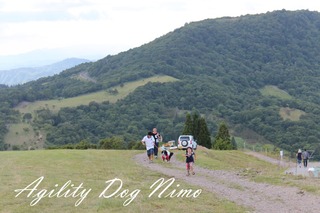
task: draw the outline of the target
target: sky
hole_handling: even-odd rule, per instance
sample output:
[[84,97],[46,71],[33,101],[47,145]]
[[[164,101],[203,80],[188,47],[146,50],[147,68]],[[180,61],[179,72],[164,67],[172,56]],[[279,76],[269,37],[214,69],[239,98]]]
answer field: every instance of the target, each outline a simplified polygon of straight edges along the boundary
[[79,54],[113,55],[147,43],[182,26],[186,23],[212,18],[230,16],[234,17],[249,14],[258,14],[281,9],[294,10],[307,9],[311,11],[320,11],[320,1],[316,0],[201,0],[0,0],[0,56],[15,55],[42,49],[53,49],[62,48],[70,50],[75,57]]

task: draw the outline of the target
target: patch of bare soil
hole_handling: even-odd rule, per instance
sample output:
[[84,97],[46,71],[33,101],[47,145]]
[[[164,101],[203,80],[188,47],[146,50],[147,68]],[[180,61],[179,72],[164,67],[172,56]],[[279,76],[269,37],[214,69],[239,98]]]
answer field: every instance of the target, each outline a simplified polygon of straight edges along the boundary
[[182,180],[206,190],[226,199],[234,202],[238,205],[244,206],[251,210],[248,212],[275,213],[282,213],[309,212],[311,213],[320,211],[320,197],[301,190],[295,187],[274,186],[269,184],[253,182],[234,172],[218,170],[211,170],[202,168],[195,164],[195,169],[196,175],[186,176],[185,167],[185,163],[178,161],[173,157],[171,160],[169,168],[162,165],[161,159],[158,159],[159,163],[149,163],[146,154],[145,153],[134,156],[134,159],[137,163],[151,170],[156,171],[175,178],[177,180]]

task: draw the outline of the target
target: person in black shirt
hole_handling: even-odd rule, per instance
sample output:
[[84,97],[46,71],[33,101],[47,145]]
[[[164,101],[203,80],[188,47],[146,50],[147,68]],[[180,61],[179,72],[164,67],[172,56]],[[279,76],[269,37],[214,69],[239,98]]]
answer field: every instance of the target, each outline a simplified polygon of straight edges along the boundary
[[158,133],[156,128],[153,128],[153,131],[152,131],[155,143],[154,150],[154,155],[157,160],[158,154],[159,142],[163,141],[162,140],[162,136]]
[[196,156],[192,148],[190,147],[188,147],[186,151],[185,158],[186,156],[186,162],[187,176],[189,176],[191,171],[192,176],[193,175],[195,175],[194,169],[193,165],[196,158]]

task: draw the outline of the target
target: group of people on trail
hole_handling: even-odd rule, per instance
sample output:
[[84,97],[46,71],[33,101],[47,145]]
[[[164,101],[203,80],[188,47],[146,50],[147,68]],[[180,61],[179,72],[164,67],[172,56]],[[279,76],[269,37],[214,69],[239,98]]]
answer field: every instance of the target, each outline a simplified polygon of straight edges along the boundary
[[301,164],[303,160],[304,168],[307,168],[308,162],[310,156],[309,152],[305,149],[304,149],[303,153],[301,149],[299,149],[296,155],[297,159],[297,163],[300,168],[301,168]]
[[[159,148],[159,144],[162,140],[162,136],[158,133],[156,128],[153,128],[152,132],[148,132],[146,136],[145,135],[141,141],[142,144],[146,146],[147,154],[149,161],[149,163],[153,163],[154,158],[156,159],[158,158]],[[186,164],[187,176],[191,175],[189,174],[195,175],[194,168],[194,161],[196,160],[196,156],[194,151],[191,147],[187,147],[186,152],[183,156],[186,157]],[[162,146],[161,149],[162,160],[168,162],[170,162],[171,156],[172,158],[173,153],[169,151],[166,147]]]
[[153,128],[152,132],[147,132],[149,133],[145,136],[143,138],[141,142],[142,142],[142,144],[146,146],[147,153],[148,159],[149,157],[149,162],[152,163],[154,159],[154,156],[157,160],[158,156],[159,142],[162,141],[162,136],[158,133],[156,128]]

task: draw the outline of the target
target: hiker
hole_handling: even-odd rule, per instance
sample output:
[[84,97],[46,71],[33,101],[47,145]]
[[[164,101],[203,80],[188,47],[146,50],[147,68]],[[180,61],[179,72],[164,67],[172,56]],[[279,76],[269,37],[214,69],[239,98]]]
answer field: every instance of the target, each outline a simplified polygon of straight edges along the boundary
[[154,155],[157,160],[158,154],[159,141],[160,143],[162,140],[162,136],[158,133],[156,127],[155,129],[154,127],[152,132],[155,144],[154,149]]
[[297,155],[296,153],[297,161],[297,162],[300,168],[301,168],[302,154],[301,148],[300,150],[299,148]]
[[304,150],[302,153],[302,156],[303,160],[304,168],[307,168],[308,160],[310,156],[308,151],[305,149]]
[[155,143],[154,141],[153,134],[152,132],[148,132],[148,134],[142,139],[141,143],[146,146],[147,154],[147,155],[149,159],[149,163],[152,163],[153,162],[154,152]]
[[187,176],[191,175],[189,174],[195,175],[194,169],[193,164],[194,166],[194,162],[196,158],[196,156],[192,148],[192,147],[189,146],[186,151],[186,154],[184,155],[186,158],[186,162]]

